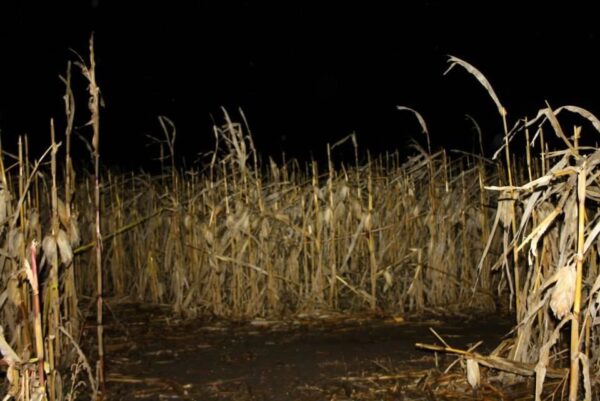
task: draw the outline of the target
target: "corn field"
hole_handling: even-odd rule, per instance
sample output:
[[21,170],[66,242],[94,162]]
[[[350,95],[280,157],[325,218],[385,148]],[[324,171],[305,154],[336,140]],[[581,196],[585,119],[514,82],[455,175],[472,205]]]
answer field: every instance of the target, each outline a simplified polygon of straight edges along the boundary
[[[196,171],[177,168],[175,123],[160,116],[162,174],[118,173],[98,168],[100,141],[98,87],[95,80],[93,48],[90,44],[90,61],[75,63],[88,82],[90,153],[96,162],[94,174],[76,173],[69,146],[75,117],[70,68],[65,76],[65,118],[59,133],[51,121],[48,151],[32,160],[25,137],[18,142],[18,155],[5,155],[0,161],[0,350],[7,368],[6,399],[29,400],[100,399],[103,392],[103,302],[108,298],[168,305],[179,317],[213,316],[236,320],[264,317],[279,318],[330,311],[353,313],[368,311],[386,314],[421,312],[437,308],[458,313],[493,313],[506,303],[516,318],[513,336],[498,347],[496,355],[533,367],[530,372],[536,379],[536,399],[540,399],[547,374],[570,375],[569,399],[590,398],[600,366],[598,331],[598,261],[600,149],[579,145],[580,135],[600,133],[600,121],[580,107],[543,108],[533,120],[519,120],[509,131],[506,111],[483,74],[461,59],[450,59],[473,75],[496,103],[505,131],[505,145],[495,161],[476,155],[424,149],[415,142],[413,156],[403,161],[397,152],[360,159],[361,150],[354,135],[327,147],[328,163],[261,160],[247,129],[224,112],[222,125],[213,129],[215,148]],[[84,323],[94,316],[97,329],[97,346],[84,352],[80,345]],[[564,133],[558,114],[575,113],[587,128],[575,127],[572,137]],[[341,164],[331,161],[342,146],[354,151],[355,160]],[[557,137],[565,147],[550,151],[543,134]],[[512,149],[513,138],[525,137],[526,149]]]

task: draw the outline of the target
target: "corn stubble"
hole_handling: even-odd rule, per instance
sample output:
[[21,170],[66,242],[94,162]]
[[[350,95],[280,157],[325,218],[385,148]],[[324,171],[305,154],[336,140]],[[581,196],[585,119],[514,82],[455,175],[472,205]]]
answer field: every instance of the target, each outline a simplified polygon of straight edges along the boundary
[[[600,150],[579,146],[580,128],[568,139],[556,117],[562,112],[576,113],[599,130],[600,123],[591,113],[574,106],[542,109],[535,118],[508,130],[507,113],[484,75],[464,61],[453,57],[449,61],[466,69],[483,85],[498,108],[505,129],[504,162],[492,162],[480,156],[431,151],[427,135],[427,151],[415,144],[413,156],[402,162],[396,152],[361,161],[355,135],[327,147],[327,164],[261,161],[245,124],[235,123],[225,111],[223,126],[213,128],[215,147],[199,170],[187,171],[176,169],[176,125],[165,116],[158,119],[165,138],[153,140],[159,145],[162,175],[120,174],[98,170],[98,94],[93,73],[93,50],[90,64],[78,64],[90,82],[92,137],[90,151],[95,161],[95,176],[75,175],[69,146],[75,113],[70,66],[66,75],[64,144],[57,142],[53,120],[50,127],[51,145],[35,162],[29,159],[27,137],[20,139],[17,156],[0,159],[0,351],[8,368],[7,394],[18,400],[99,398],[103,397],[102,296],[170,305],[176,314],[188,318],[210,315],[234,320],[263,316],[284,318],[299,314],[378,312],[383,313],[422,312],[436,307],[461,313],[494,312],[500,299],[509,299],[517,320],[513,336],[494,352],[516,362],[535,364],[536,400],[541,398],[548,369],[570,368],[569,397],[591,399],[591,386],[600,366],[597,330],[599,279],[597,235],[600,231],[598,169]],[[94,359],[100,360],[94,369],[80,348],[82,317],[80,299],[91,299],[97,306],[98,345]],[[511,140],[519,134],[527,137],[526,160],[516,159],[510,151]],[[566,149],[549,152],[542,129],[548,124]],[[354,150],[354,163],[334,163],[336,148],[346,146]],[[480,370],[470,361],[469,381],[475,388],[481,384]],[[411,108],[398,107],[414,113],[428,136],[423,118]]]

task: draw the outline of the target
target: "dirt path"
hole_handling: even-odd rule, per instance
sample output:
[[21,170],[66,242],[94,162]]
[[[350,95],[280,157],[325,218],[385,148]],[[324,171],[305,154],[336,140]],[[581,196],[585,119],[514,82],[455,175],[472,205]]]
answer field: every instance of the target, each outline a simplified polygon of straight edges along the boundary
[[[415,342],[438,343],[430,327],[454,347],[465,348],[481,339],[485,342],[478,350],[483,351],[492,349],[510,328],[510,322],[505,319],[460,321],[431,319],[420,322],[395,318],[354,318],[300,319],[287,323],[271,322],[260,320],[242,324],[200,321],[186,322],[170,319],[166,311],[155,308],[130,305],[116,308],[106,330],[108,355],[107,368],[110,399],[130,400],[135,399],[161,400],[176,399],[201,400],[290,400],[399,399],[404,390],[399,386],[373,386],[373,382],[363,378],[375,375],[410,379],[435,366],[434,354],[414,349]],[[449,363],[450,357],[442,357],[441,362]]]

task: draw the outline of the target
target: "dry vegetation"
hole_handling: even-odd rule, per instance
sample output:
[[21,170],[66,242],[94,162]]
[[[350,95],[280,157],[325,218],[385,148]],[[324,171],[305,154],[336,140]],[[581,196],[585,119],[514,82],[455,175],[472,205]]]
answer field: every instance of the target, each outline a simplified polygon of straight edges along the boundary
[[[477,156],[426,151],[415,145],[414,156],[402,162],[397,154],[386,154],[360,164],[354,136],[327,148],[329,155],[340,146],[353,147],[356,157],[352,164],[316,164],[261,162],[248,132],[225,113],[224,126],[214,128],[215,148],[201,171],[179,171],[175,163],[176,130],[173,122],[161,116],[165,153],[163,175],[102,173],[75,177],[70,155],[70,137],[74,119],[74,103],[69,71],[65,78],[66,123],[61,144],[55,138],[53,122],[50,149],[35,162],[29,160],[27,141],[19,142],[19,155],[0,160],[0,350],[8,367],[6,394],[18,400],[98,398],[102,391],[102,313],[97,316],[98,348],[87,358],[78,346],[91,302],[102,312],[102,295],[171,305],[173,312],[188,318],[207,314],[236,320],[261,316],[285,318],[298,313],[320,313],[324,311],[401,313],[439,307],[456,312],[495,311],[497,304],[509,299],[518,323],[513,337],[496,350],[496,357],[523,365],[491,363],[491,367],[521,375],[536,375],[538,400],[546,377],[571,371],[571,401],[581,395],[591,400],[594,377],[600,368],[597,320],[598,290],[599,174],[600,150],[579,146],[579,127],[571,138],[565,135],[556,116],[561,112],[575,112],[600,129],[600,122],[587,111],[572,106],[543,109],[531,122],[519,122],[509,132],[505,110],[482,73],[463,61],[452,57],[451,62],[466,68],[483,84],[498,107],[506,132],[505,163],[492,162]],[[89,150],[98,162],[98,89],[95,83],[92,52],[89,63],[78,63],[89,83],[92,136]],[[476,385],[484,357],[465,352],[471,384]],[[526,160],[516,159],[508,146],[510,138],[527,135]],[[548,152],[542,129],[547,126],[564,142],[564,150]]]
[[[198,173],[173,171],[159,177],[133,175],[108,178],[110,184],[104,188],[105,232],[114,232],[127,225],[130,229],[105,241],[109,288],[112,294],[153,302],[171,304],[175,312],[190,316],[209,314],[236,319],[325,310],[358,311],[362,310],[393,311],[422,310],[425,306],[469,304],[477,271],[466,266],[476,266],[488,235],[479,227],[494,216],[480,187],[487,179],[484,166],[475,159],[463,158],[450,162],[442,152],[430,156],[423,152],[401,165],[396,154],[382,157],[365,165],[348,166],[335,170],[331,164],[322,171],[315,162],[301,169],[297,164],[261,166],[255,155],[250,137],[244,134],[240,125],[230,122],[215,132],[225,151],[218,149],[206,170]],[[481,298],[474,306],[494,309],[489,271],[487,267],[476,290]],[[77,275],[92,289],[93,281],[84,274],[94,270],[84,266]],[[91,221],[84,211],[80,221]]]

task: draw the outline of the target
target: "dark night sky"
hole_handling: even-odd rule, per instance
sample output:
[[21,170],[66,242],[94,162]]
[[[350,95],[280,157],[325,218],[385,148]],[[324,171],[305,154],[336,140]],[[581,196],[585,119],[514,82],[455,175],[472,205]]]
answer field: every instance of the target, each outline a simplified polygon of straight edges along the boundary
[[[600,116],[600,56],[599,27],[586,3],[569,2],[559,7],[546,2],[480,2],[434,1],[364,2],[360,4],[282,1],[270,4],[263,2],[189,1],[136,2],[109,0],[83,0],[40,5],[35,2],[3,0],[0,10],[0,126],[4,147],[14,151],[18,134],[28,133],[34,151],[48,145],[48,118],[56,116],[59,129],[63,126],[62,101],[63,88],[58,78],[73,55],[69,48],[87,56],[87,39],[95,31],[99,82],[106,105],[102,115],[102,155],[107,164],[144,165],[157,153],[147,146],[147,135],[161,135],[157,115],[168,115],[178,125],[178,153],[189,160],[212,147],[211,124],[222,123],[221,105],[227,108],[235,120],[238,106],[244,110],[260,151],[278,157],[281,152],[304,159],[322,154],[328,141],[333,142],[356,130],[360,147],[376,152],[405,148],[408,138],[421,136],[414,117],[395,111],[398,104],[416,108],[427,120],[435,146],[458,147],[471,151],[473,131],[463,115],[473,115],[490,138],[502,130],[494,105],[474,79],[458,68],[443,77],[448,53],[465,59],[485,73],[512,117],[533,116],[547,99],[551,105],[576,104]],[[76,119],[81,126],[85,121],[83,104]],[[83,97],[83,81],[79,82],[79,97]]]

